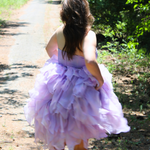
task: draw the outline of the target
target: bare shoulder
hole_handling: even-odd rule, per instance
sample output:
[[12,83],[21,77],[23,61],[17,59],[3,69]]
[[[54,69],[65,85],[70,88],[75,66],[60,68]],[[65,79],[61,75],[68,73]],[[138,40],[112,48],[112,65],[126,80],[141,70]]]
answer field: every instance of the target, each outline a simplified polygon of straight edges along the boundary
[[59,34],[63,32],[64,25],[61,25],[61,26],[57,28],[56,33],[57,34]]
[[90,30],[87,35],[86,35],[84,39],[83,44],[92,44],[93,45],[94,44],[95,46],[97,41],[96,40],[96,35],[94,31]]
[[58,29],[57,27],[56,34],[58,46],[59,49],[63,49],[63,48],[65,44],[65,38],[63,33],[64,25],[61,25]]
[[96,58],[95,54],[96,48],[96,36],[95,32],[94,32],[90,30],[86,36],[85,37],[83,43],[83,51],[85,60],[88,61],[95,60]]
[[88,36],[92,37],[96,37],[96,35],[94,31],[90,30],[87,35]]

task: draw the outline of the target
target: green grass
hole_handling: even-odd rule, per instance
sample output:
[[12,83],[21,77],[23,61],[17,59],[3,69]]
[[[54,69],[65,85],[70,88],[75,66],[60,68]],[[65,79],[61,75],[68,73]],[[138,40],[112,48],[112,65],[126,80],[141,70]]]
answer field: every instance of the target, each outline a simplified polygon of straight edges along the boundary
[[0,8],[2,8],[7,9],[12,8],[16,9],[19,8],[27,2],[29,0],[1,0],[0,3]]
[[4,20],[9,18],[12,12],[12,10],[17,9],[18,9],[25,4],[28,0],[0,0],[0,27],[1,27]]
[[107,65],[109,71],[112,73],[115,71],[120,71],[132,74],[137,74],[138,78],[141,79],[141,77],[145,77],[146,79],[150,77],[149,67],[150,65],[150,55],[146,55],[144,54],[145,53],[139,52],[135,49],[130,49],[126,47],[126,51],[120,51],[122,52],[113,49],[113,51],[109,50],[99,50],[98,62],[101,63],[103,63]]

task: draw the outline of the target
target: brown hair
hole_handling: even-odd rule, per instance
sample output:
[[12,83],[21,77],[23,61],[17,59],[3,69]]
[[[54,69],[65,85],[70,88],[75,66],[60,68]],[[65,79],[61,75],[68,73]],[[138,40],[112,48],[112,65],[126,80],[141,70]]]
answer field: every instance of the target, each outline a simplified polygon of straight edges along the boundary
[[94,21],[94,17],[91,15],[89,7],[89,2],[88,4],[87,0],[64,0],[62,3],[62,9],[60,13],[61,19],[65,25],[63,31],[63,32],[65,39],[65,44],[62,50],[62,54],[64,58],[65,52],[66,52],[69,60],[72,59],[72,58],[75,53],[77,47],[82,52],[81,47],[83,39],[86,34],[88,26],[92,26],[92,25]]

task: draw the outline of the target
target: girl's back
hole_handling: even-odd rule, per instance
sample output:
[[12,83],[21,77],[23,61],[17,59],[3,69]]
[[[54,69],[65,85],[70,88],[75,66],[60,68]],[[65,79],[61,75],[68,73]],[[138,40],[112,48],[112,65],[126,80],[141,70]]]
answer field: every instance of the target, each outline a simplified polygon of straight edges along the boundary
[[[84,57],[83,50],[81,51],[77,48],[74,55],[72,59],[68,60],[66,52],[65,53],[64,59],[62,56],[62,50],[65,44],[65,38],[63,32],[63,30],[64,26],[60,26],[62,27],[59,27],[56,33],[58,48],[58,61],[63,64],[67,66],[71,66],[73,67],[80,68],[84,66],[85,66],[85,62]],[[86,34],[85,38],[89,38],[91,36],[89,35],[88,34],[91,34],[92,32],[92,31],[88,31],[90,32]],[[85,45],[87,45],[87,43],[82,43]],[[96,53],[95,54],[96,56]]]

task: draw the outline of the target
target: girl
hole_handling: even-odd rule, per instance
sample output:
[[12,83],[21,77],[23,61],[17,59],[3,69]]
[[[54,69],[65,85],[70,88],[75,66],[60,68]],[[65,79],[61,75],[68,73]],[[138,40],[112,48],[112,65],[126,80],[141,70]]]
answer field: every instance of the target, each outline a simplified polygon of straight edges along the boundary
[[113,87],[111,81],[112,76],[104,66],[97,64],[96,57],[97,54],[96,49],[96,37],[94,32],[90,30],[94,19],[90,12],[88,2],[85,0],[64,0],[62,3],[62,9],[60,13],[61,19],[63,22],[63,26],[59,27],[52,36],[46,48],[48,54],[51,58],[46,62],[36,80],[35,87],[30,93],[30,99],[28,103],[25,107],[25,111],[26,119],[30,124],[34,117],[35,125],[35,139],[43,141],[45,145],[45,147],[51,150],[63,150],[66,144],[70,150],[86,150],[88,147],[88,139],[93,137],[97,139],[107,137],[107,133],[110,134],[112,133],[117,134],[121,132],[128,132],[131,128],[127,125],[127,121],[123,116],[121,105],[113,91]]

